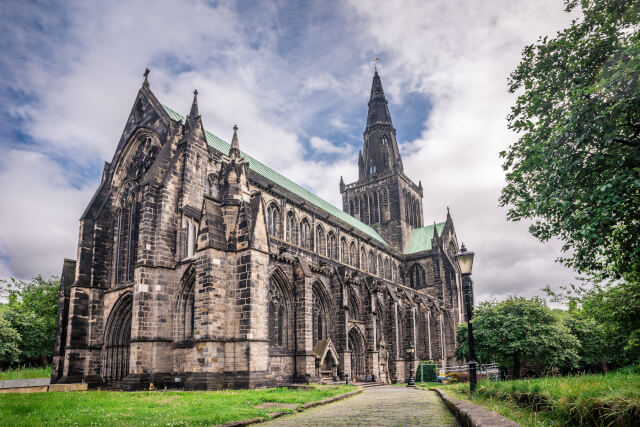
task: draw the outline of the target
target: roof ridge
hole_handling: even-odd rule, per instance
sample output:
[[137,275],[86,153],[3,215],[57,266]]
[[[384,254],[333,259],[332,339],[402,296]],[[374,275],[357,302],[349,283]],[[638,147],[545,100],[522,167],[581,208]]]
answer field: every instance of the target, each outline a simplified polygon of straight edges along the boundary
[[[336,217],[346,223],[356,228],[387,246],[390,246],[375,229],[367,225],[305,188],[254,158],[244,152],[241,152],[249,163],[250,169],[279,185],[285,189],[303,198],[315,206]],[[215,149],[226,154],[229,152],[230,144],[220,138],[209,131],[205,129],[205,137],[209,145]],[[180,114],[165,105],[163,106],[168,115],[174,120],[184,122],[185,118]]]

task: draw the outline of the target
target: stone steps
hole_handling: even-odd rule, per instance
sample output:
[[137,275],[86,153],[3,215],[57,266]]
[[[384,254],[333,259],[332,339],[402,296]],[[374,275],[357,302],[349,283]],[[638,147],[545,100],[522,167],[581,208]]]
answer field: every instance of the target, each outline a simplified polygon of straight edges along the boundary
[[367,388],[378,387],[387,385],[386,383],[378,382],[363,382],[359,383],[354,384],[356,385],[366,389]]

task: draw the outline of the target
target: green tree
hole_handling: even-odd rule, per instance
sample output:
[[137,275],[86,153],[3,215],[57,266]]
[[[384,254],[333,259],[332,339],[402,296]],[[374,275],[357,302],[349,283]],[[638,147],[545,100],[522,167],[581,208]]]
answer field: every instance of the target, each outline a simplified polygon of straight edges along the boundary
[[552,38],[545,37],[524,48],[521,62],[510,77],[509,90],[519,96],[508,117],[509,126],[520,138],[501,154],[506,175],[506,185],[502,191],[500,204],[509,207],[508,218],[512,220],[532,220],[531,233],[543,241],[556,237],[564,242],[563,250],[569,254],[562,261],[582,272],[600,279],[620,279],[637,284],[640,280],[640,140],[640,2],[625,0],[565,0],[567,12],[582,12],[580,18]]
[[[498,361],[501,365],[513,367],[515,376],[519,377],[522,363],[526,362],[546,368],[557,367],[567,370],[578,367],[580,344],[558,315],[548,308],[543,300],[539,298],[528,299],[520,297],[511,297],[503,302],[491,301],[481,303],[475,311],[473,323],[477,357],[480,362]],[[466,339],[467,331],[466,324],[459,326],[457,340],[460,345]],[[455,355],[460,359],[467,356],[468,352],[466,345],[461,345]]]
[[4,316],[14,330],[20,335],[20,358],[19,363],[26,364],[38,364],[47,363],[52,354],[55,337],[58,305],[58,297],[59,281],[54,278],[45,281],[39,276],[29,281],[21,281],[13,279],[2,281],[8,295],[8,302],[4,310]]
[[13,364],[19,362],[21,353],[20,351],[21,337],[17,330],[13,328],[10,322],[5,317],[6,308],[0,306],[0,368],[4,368]]

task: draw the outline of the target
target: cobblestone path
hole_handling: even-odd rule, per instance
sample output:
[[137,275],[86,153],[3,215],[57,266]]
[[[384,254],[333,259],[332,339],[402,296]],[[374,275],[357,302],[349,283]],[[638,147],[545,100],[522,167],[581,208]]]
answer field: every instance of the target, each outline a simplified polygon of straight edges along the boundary
[[367,389],[362,393],[338,402],[306,410],[299,414],[282,417],[263,425],[276,426],[422,426],[454,426],[458,425],[435,392],[418,390],[399,386],[382,386]]

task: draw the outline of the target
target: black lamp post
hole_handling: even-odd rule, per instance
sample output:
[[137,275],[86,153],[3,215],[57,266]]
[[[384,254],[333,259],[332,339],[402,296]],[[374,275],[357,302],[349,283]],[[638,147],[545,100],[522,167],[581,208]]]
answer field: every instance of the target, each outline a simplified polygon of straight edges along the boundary
[[470,392],[474,393],[477,384],[476,369],[477,364],[476,360],[474,343],[472,322],[473,310],[473,293],[471,276],[471,272],[473,263],[474,253],[466,249],[463,242],[459,252],[455,256],[462,275],[462,281],[465,315],[468,326],[468,343],[469,353],[468,358],[469,374]]
[[413,364],[415,353],[415,347],[411,344],[410,343],[406,350],[410,365],[409,367],[410,369],[408,382],[407,387],[415,387],[415,381],[413,375]]

